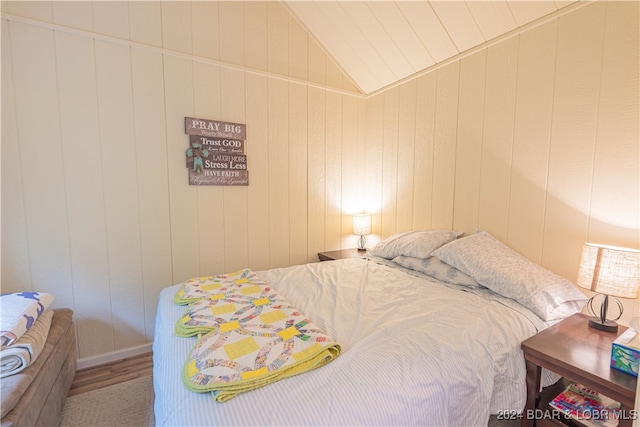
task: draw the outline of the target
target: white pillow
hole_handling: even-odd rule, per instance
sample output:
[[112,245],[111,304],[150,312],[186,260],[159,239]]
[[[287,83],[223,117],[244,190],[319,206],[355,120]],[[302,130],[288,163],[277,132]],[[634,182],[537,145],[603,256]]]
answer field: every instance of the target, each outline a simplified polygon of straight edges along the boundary
[[483,288],[476,280],[454,267],[433,256],[426,258],[419,258],[403,256],[394,258],[394,262],[401,266],[424,274],[444,282],[457,285],[461,285],[476,289]]
[[414,231],[395,234],[382,241],[368,252],[372,255],[388,259],[392,259],[402,255],[420,258],[426,258],[430,256],[431,252],[443,245],[457,238],[458,232],[447,230],[428,230],[426,231]]
[[455,267],[474,278],[480,284],[527,307],[546,321],[562,319],[581,310],[588,299],[572,283],[517,253],[485,231],[479,231],[475,234],[453,241],[435,250],[432,255]]

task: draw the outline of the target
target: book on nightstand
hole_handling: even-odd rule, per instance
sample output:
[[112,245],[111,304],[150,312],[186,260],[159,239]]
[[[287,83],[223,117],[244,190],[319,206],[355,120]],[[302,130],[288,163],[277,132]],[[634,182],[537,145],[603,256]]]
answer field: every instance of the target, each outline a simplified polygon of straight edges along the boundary
[[618,416],[620,408],[620,403],[597,392],[590,390],[578,383],[572,382],[566,389],[552,400],[549,405],[553,408],[563,412],[584,425],[594,427],[614,427],[618,425]]

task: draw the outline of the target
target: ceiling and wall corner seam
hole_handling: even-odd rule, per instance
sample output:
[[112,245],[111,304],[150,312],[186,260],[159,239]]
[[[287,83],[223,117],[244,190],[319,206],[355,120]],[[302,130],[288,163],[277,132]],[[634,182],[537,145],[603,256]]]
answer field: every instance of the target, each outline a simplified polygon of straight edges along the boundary
[[336,66],[349,81],[352,85],[360,91],[360,95],[362,95],[366,98],[365,92],[362,89],[344,69],[338,61],[336,61],[332,54],[329,53],[324,46],[315,36],[311,30],[300,20],[296,13],[293,12],[288,4],[284,1],[278,1],[288,13],[296,22],[307,34],[307,36],[313,40],[320,48],[323,52]]
[[450,64],[472,55],[480,51],[502,42],[507,39],[517,36],[522,33],[547,23],[569,13],[600,0],[581,0],[575,2],[570,5],[523,25],[492,39],[457,54],[441,62],[435,64],[423,70],[374,91],[366,94],[367,99],[388,90],[429,73],[445,67]]
[[[86,37],[90,38],[127,46],[150,52],[158,53],[162,55],[170,55],[178,58],[190,60],[218,66],[231,70],[244,72],[303,85],[341,94],[366,99],[366,95],[357,93],[323,84],[303,80],[266,71],[259,70],[244,66],[227,63],[222,61],[204,57],[190,53],[186,53],[172,50],[166,48],[153,46],[130,40],[126,40],[111,36],[95,33],[88,31],[40,21],[10,14],[3,14],[1,18],[14,22],[18,22],[42,28],[66,33],[82,37]],[[354,87],[359,88],[354,82]],[[345,72],[344,76],[349,76]]]

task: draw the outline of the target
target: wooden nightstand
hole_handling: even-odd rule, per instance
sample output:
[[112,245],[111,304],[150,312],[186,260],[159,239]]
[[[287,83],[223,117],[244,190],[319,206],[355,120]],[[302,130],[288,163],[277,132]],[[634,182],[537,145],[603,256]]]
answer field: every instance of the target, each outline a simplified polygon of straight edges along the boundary
[[[521,346],[524,353],[527,372],[527,400],[522,419],[522,426],[547,425],[565,425],[558,420],[544,419],[538,416],[544,414],[550,408],[541,406],[545,399],[541,399],[540,382],[542,368],[548,369],[562,376],[567,380],[574,381],[620,402],[621,407],[619,427],[632,426],[634,414],[633,410],[635,401],[637,377],[621,372],[610,367],[610,362],[612,342],[627,328],[621,325],[617,333],[609,333],[588,327],[588,316],[578,313],[554,325],[523,342]],[[575,425],[580,423],[567,423]]]
[[367,250],[359,250],[355,248],[351,248],[353,249],[348,249],[332,251],[322,252],[318,253],[318,257],[320,261],[328,261],[342,259],[354,258],[358,258],[362,257],[367,254]]

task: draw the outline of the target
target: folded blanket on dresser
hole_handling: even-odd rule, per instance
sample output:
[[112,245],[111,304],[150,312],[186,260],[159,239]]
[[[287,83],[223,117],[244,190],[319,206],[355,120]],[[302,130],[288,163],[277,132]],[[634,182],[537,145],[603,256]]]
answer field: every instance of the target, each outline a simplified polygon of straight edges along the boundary
[[53,310],[47,309],[21,337],[11,345],[0,349],[0,378],[2,378],[19,373],[33,363],[43,350],[49,331],[53,314]]
[[54,298],[51,294],[38,292],[22,292],[16,293],[0,295],[0,302],[2,309],[0,312],[0,345],[4,347],[12,344],[20,338],[28,330],[53,302]]
[[182,284],[174,299],[179,304],[192,302],[191,306],[175,326],[176,335],[189,336],[204,333],[191,351],[183,367],[183,382],[190,389],[197,392],[212,392],[215,399],[221,403],[239,394],[282,379],[320,367],[336,358],[341,352],[340,345],[324,333],[293,307],[285,301],[266,283],[250,270],[246,269],[227,275],[192,279]]

